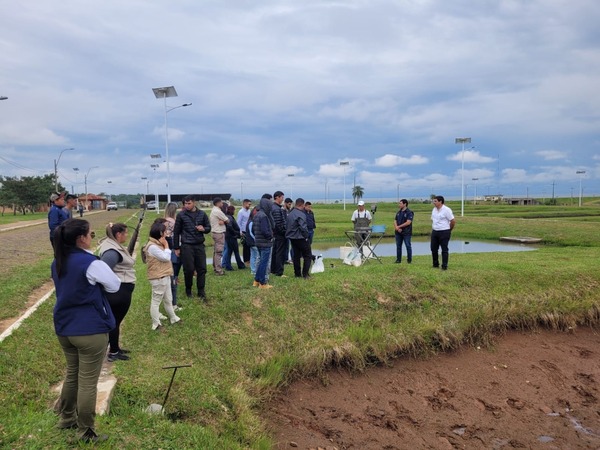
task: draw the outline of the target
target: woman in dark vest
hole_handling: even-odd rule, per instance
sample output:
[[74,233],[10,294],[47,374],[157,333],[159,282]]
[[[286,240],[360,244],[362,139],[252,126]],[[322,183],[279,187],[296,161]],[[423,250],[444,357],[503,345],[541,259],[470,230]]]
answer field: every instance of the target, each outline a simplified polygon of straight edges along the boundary
[[67,367],[66,374],[57,408],[60,415],[59,429],[78,428],[80,441],[93,442],[105,440],[107,436],[98,436],[95,431],[95,412],[98,381],[108,344],[108,334],[115,326],[115,319],[103,291],[114,293],[118,291],[121,283],[119,279],[109,267],[89,251],[93,235],[88,222],[81,219],[68,219],[55,229],[53,238],[55,259],[51,266],[52,277],[56,288],[56,302],[53,313],[55,331],[66,358]]
[[129,360],[129,351],[120,347],[120,326],[130,307],[136,280],[136,275],[134,267],[135,261],[129,254],[127,250],[123,245],[127,242],[128,230],[127,225],[120,223],[109,223],[106,228],[106,238],[100,241],[100,247],[98,253],[102,261],[106,263],[121,280],[121,286],[117,293],[106,293],[107,300],[108,300],[115,318],[116,324],[115,328],[109,333],[109,350],[107,360],[111,362],[118,360]]

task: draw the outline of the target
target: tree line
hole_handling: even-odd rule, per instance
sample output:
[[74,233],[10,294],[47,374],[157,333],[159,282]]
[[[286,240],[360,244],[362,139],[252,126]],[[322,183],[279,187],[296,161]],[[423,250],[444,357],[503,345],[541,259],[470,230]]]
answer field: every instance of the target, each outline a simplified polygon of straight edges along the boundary
[[[12,209],[15,216],[18,212],[24,215],[28,212],[36,212],[40,210],[42,206],[48,204],[50,195],[55,189],[55,181],[53,173],[42,176],[10,177],[0,176],[0,205],[1,213],[3,216],[7,208]],[[60,192],[64,191],[63,185],[58,185]]]

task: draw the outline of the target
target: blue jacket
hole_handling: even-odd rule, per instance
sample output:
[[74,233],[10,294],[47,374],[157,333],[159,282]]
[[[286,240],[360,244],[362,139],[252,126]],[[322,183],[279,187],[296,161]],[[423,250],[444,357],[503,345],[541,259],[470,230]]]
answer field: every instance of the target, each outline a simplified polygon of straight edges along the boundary
[[58,227],[61,223],[70,218],[69,211],[63,207],[59,207],[54,204],[53,203],[48,212],[48,222],[50,237],[52,240],[54,230]]
[[51,265],[52,276],[56,290],[56,302],[53,315],[55,331],[58,336],[83,336],[106,333],[114,329],[116,324],[112,311],[100,284],[92,285],[87,281],[86,272],[91,263],[99,258],[83,250],[76,248],[68,256],[60,278],[56,274],[55,260]]

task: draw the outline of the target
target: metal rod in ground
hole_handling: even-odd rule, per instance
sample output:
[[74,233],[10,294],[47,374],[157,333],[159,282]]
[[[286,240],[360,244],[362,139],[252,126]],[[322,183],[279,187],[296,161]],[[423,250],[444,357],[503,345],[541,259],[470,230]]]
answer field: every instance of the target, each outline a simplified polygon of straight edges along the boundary
[[180,365],[163,367],[163,369],[174,369],[171,380],[168,387],[162,406],[163,414],[164,412],[165,405],[169,395],[175,376],[177,372],[178,368],[189,367],[193,367],[190,363],[185,365]]

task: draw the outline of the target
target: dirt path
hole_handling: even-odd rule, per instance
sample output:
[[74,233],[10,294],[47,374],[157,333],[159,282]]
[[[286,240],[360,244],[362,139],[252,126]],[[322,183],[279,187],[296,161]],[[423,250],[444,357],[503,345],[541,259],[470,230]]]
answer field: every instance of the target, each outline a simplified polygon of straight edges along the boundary
[[398,359],[393,368],[374,368],[361,375],[353,376],[345,372],[328,373],[326,386],[318,380],[296,382],[266,408],[279,449],[504,449],[520,448],[535,449],[600,449],[600,332],[584,328],[571,333],[543,331],[536,333],[512,333],[499,340],[493,349],[466,349],[425,360]]

